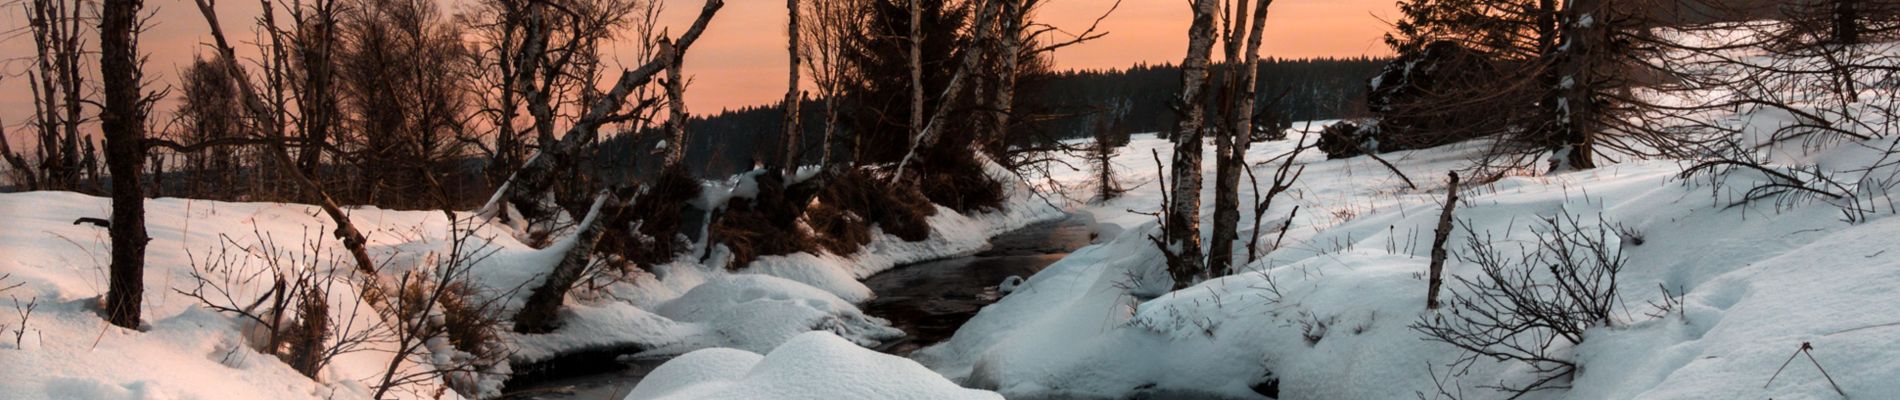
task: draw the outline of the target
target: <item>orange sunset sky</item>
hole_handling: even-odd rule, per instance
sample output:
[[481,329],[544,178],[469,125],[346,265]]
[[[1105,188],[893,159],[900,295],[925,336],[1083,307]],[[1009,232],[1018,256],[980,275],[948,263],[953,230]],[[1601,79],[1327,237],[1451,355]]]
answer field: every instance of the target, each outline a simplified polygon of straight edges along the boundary
[[[686,73],[693,76],[688,95],[689,109],[696,114],[777,101],[784,93],[786,59],[784,53],[785,2],[777,0],[729,0],[699,43],[688,53]],[[1397,11],[1392,0],[1277,0],[1271,7],[1262,56],[1291,57],[1386,55],[1390,52],[1378,41]],[[1185,34],[1190,16],[1188,0],[1124,0],[1118,10],[1104,20],[1100,29],[1110,32],[1106,38],[1064,49],[1055,55],[1058,68],[1111,68],[1143,63],[1178,62],[1185,52]],[[206,52],[207,29],[190,0],[146,0],[146,9],[156,9],[155,25],[142,39],[142,50],[150,54],[145,75],[160,86],[172,83],[177,72],[190,62],[193,54]],[[32,48],[26,33],[26,21],[16,1],[0,8],[0,26],[6,36],[0,42],[5,77],[0,79],[0,121],[14,138],[32,113],[24,72],[29,67]],[[1048,0],[1038,13],[1039,20],[1076,33],[1113,5],[1113,0]],[[259,6],[256,0],[221,0],[217,4],[227,29],[239,43],[240,52],[254,53],[249,25]],[[670,0],[662,17],[678,33],[696,14],[701,3],[694,0]],[[455,12],[456,0],[445,0],[445,11]],[[175,103],[160,103],[160,119]],[[638,60],[619,59],[620,64],[632,64]]]

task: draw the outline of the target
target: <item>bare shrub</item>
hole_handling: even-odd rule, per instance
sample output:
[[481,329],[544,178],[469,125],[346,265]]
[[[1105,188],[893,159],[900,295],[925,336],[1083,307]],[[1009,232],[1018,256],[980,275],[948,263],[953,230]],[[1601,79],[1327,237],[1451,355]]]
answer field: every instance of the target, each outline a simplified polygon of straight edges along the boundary
[[[14,340],[14,349],[24,349],[24,338],[29,330],[30,320],[38,305],[36,297],[22,303],[18,297],[12,298],[14,305],[15,313],[18,319],[18,326],[11,330]],[[6,325],[0,325],[0,331],[5,331],[7,327]]]
[[[920,241],[928,238],[930,233],[928,218],[936,213],[935,206],[913,185],[892,183],[885,175],[862,168],[851,168],[832,176],[816,197],[816,202],[854,214],[863,221],[877,225],[884,232],[908,241]],[[814,229],[823,235],[838,238],[859,238],[857,234],[843,230],[855,228],[833,226],[843,222],[827,221],[815,221]],[[858,245],[869,242],[869,235],[867,231],[862,237],[864,241]],[[808,224],[814,221],[815,216],[807,215]],[[818,227],[831,226],[837,229]],[[835,253],[840,248],[832,248]]]
[[430,254],[423,264],[396,280],[401,292],[382,309],[379,341],[392,347],[391,357],[375,388],[375,399],[388,398],[393,390],[430,398],[440,394],[421,392],[429,388],[419,385],[441,379],[463,397],[487,398],[499,395],[502,382],[511,371],[507,363],[509,352],[501,342],[504,300],[514,292],[487,293],[471,281],[472,267],[496,252],[486,241],[474,242],[474,220],[452,220],[449,247],[442,252]]
[[254,228],[250,245],[221,234],[217,247],[201,257],[190,249],[186,250],[192,269],[190,273],[194,286],[188,290],[173,288],[176,293],[195,299],[206,308],[235,316],[253,327],[249,339],[253,349],[276,356],[307,377],[316,378],[323,367],[338,355],[364,350],[373,339],[372,334],[358,327],[358,323],[369,323],[368,318],[359,319],[359,309],[339,310],[343,318],[333,318],[328,295],[343,278],[334,275],[345,262],[341,255],[325,255],[323,229],[305,230],[301,245],[292,249],[279,244],[274,236]]
[[825,202],[815,202],[808,207],[803,219],[806,225],[813,233],[815,243],[821,248],[833,254],[848,255],[855,253],[864,245],[871,241],[869,221],[853,212]]
[[639,188],[639,195],[623,210],[605,212],[607,230],[596,250],[601,253],[619,255],[637,265],[654,265],[671,261],[677,256],[690,250],[691,242],[684,236],[698,236],[701,221],[685,221],[685,215],[689,204],[699,198],[703,189],[700,182],[681,166],[673,166],[665,169],[657,179]]
[[1000,210],[1007,197],[1003,184],[985,172],[989,170],[974,152],[952,148],[959,146],[942,146],[921,150],[917,170],[917,182],[913,186],[929,201],[963,213]]
[[1566,353],[1570,347],[1583,342],[1585,330],[1612,325],[1612,306],[1618,299],[1616,275],[1625,264],[1615,233],[1607,221],[1586,228],[1574,215],[1545,218],[1542,230],[1535,230],[1536,245],[1518,248],[1521,255],[1514,258],[1495,247],[1491,236],[1474,233],[1467,237],[1468,254],[1459,254],[1461,260],[1478,265],[1483,274],[1475,278],[1458,277],[1459,287],[1452,289],[1447,313],[1433,313],[1410,326],[1431,341],[1445,343],[1463,350],[1463,354],[1448,365],[1460,375],[1479,360],[1527,365],[1534,375],[1530,381],[1482,386],[1518,397],[1535,391],[1565,389],[1579,362]]
[[779,255],[815,251],[817,247],[803,228],[798,225],[798,219],[803,207],[793,204],[798,201],[796,196],[791,196],[779,174],[767,172],[754,175],[757,192],[750,198],[735,197],[730,200],[709,228],[711,237],[728,248],[732,254],[725,266],[729,269],[741,268],[762,256]]

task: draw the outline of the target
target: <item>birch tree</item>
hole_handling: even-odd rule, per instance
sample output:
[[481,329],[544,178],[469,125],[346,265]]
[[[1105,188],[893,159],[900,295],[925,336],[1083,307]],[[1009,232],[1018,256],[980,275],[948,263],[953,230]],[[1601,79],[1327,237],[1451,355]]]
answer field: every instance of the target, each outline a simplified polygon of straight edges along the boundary
[[1170,170],[1171,192],[1164,210],[1164,237],[1155,239],[1167,258],[1168,268],[1176,290],[1193,285],[1204,274],[1205,266],[1201,253],[1200,217],[1202,174],[1202,136],[1208,78],[1208,65],[1214,42],[1217,0],[1195,0],[1192,4],[1193,19],[1187,35],[1189,46],[1182,63],[1181,88],[1176,103],[1178,119],[1173,135],[1174,147]]
[[[583,143],[590,141],[602,124],[636,114],[621,113],[625,100],[633,90],[650,82],[654,75],[665,69],[667,76],[666,84],[673,115],[668,122],[673,135],[667,157],[667,168],[676,168],[683,153],[685,118],[680,70],[685,50],[697,39],[723,4],[723,0],[708,0],[691,27],[676,40],[662,40],[660,53],[636,70],[625,70],[612,89],[602,94],[567,134],[537,156],[496,193],[484,209],[484,213],[494,213],[499,207],[544,206],[540,198],[553,184],[555,163],[572,163]],[[603,208],[610,203],[620,203],[611,192],[603,191],[595,196],[594,204],[579,222],[575,235],[565,242],[569,247],[564,250],[564,257],[553,266],[543,282],[531,290],[529,297],[515,317],[515,331],[523,333],[543,333],[552,331],[559,326],[558,311],[568,292],[590,261],[593,250],[607,226],[601,225]],[[638,113],[642,105],[628,113]]]
[[793,181],[800,163],[800,135],[802,128],[800,122],[800,104],[802,100],[800,84],[800,21],[798,0],[787,0],[787,50],[789,66],[788,71],[788,87],[783,103],[783,135],[782,166],[788,184]]
[[1272,0],[1235,0],[1229,9],[1234,10],[1236,16],[1246,15],[1251,5],[1253,11],[1250,20],[1230,19],[1225,37],[1225,55],[1230,71],[1224,75],[1228,80],[1226,90],[1228,103],[1224,105],[1225,128],[1216,130],[1216,174],[1213,224],[1207,257],[1207,267],[1212,276],[1224,276],[1233,273],[1234,242],[1238,241],[1238,229],[1240,217],[1238,187],[1241,168],[1245,168],[1245,154],[1252,137],[1258,66],[1258,53],[1261,42],[1261,34]]

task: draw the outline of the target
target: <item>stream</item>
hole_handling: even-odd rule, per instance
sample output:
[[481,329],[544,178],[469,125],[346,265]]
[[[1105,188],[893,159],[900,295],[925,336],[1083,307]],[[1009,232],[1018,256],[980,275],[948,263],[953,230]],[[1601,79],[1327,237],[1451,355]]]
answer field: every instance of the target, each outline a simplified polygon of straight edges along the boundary
[[[902,356],[949,338],[983,307],[1002,298],[997,286],[1011,276],[1027,278],[1073,251],[1089,244],[1093,238],[1093,222],[1087,215],[1072,215],[1064,219],[1037,223],[993,237],[990,249],[973,255],[904,265],[871,276],[863,281],[878,297],[858,305],[867,314],[889,320],[893,326],[906,332],[907,336],[882,344],[875,350]],[[624,368],[614,371],[540,381],[503,397],[516,399],[621,399],[643,378],[666,360],[627,360],[620,363]]]

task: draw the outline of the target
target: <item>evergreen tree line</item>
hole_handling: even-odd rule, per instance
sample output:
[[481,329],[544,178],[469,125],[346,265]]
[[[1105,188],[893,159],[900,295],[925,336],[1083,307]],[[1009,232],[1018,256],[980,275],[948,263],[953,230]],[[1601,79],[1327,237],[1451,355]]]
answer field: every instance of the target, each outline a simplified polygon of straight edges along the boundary
[[[1018,145],[1032,140],[1091,138],[1107,107],[1123,107],[1117,129],[1126,132],[1166,132],[1177,118],[1168,103],[1178,89],[1180,69],[1171,63],[1153,65],[1141,64],[1122,69],[1056,71],[1025,77],[1020,86],[1019,106],[1027,113],[1044,117],[1011,126]],[[1339,119],[1364,116],[1368,83],[1391,59],[1371,57],[1334,58],[1264,58],[1258,65],[1257,103],[1263,117],[1287,121]],[[687,126],[694,134],[687,145],[686,166],[697,176],[725,176],[748,170],[775,146],[784,108],[777,104],[745,107],[692,117]],[[660,135],[626,132],[603,139],[599,173],[611,176],[630,173],[639,176],[653,172],[636,167],[637,161],[661,143]],[[801,104],[801,144],[805,149],[816,149],[823,144],[824,101],[808,98]],[[807,162],[817,162],[817,152],[804,152]]]

